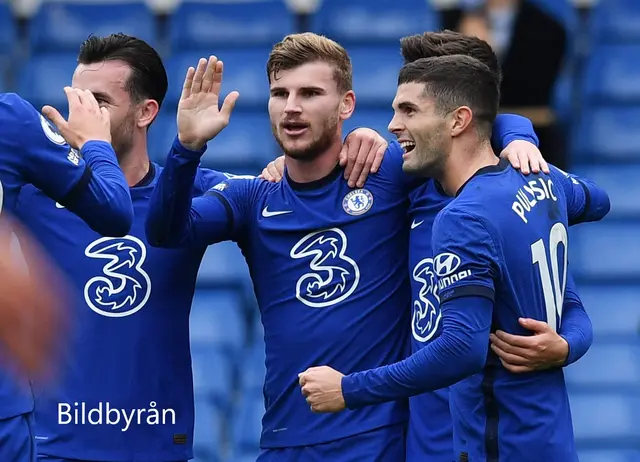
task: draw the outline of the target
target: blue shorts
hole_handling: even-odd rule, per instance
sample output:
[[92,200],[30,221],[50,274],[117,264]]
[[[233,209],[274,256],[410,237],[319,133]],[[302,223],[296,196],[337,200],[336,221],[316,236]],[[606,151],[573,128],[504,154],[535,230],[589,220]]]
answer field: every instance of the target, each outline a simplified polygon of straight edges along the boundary
[[264,449],[260,452],[257,462],[392,462],[401,462],[405,461],[406,435],[406,424],[404,423],[373,430],[365,433],[318,445],[286,448]]
[[36,462],[36,453],[34,427],[34,417],[33,413],[29,413],[16,416],[8,419],[0,420],[0,461],[23,462]]

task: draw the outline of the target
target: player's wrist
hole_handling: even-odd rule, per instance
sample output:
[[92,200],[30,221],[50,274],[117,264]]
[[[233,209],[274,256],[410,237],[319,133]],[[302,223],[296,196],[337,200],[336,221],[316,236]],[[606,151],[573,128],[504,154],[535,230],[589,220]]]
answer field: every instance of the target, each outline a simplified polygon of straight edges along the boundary
[[199,140],[188,137],[186,137],[179,133],[178,136],[178,140],[181,146],[187,150],[195,153],[204,152],[203,149],[206,145],[206,141]]

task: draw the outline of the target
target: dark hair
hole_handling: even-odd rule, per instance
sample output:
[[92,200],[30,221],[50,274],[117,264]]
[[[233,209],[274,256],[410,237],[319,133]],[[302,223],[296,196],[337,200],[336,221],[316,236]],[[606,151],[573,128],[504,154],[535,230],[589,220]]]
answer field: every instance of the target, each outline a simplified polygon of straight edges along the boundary
[[156,50],[143,40],[121,33],[109,35],[105,37],[91,36],[82,43],[78,57],[78,62],[82,64],[92,64],[107,61],[119,60],[128,64],[131,69],[131,73],[125,88],[134,102],[138,102],[144,99],[154,99],[160,107],[167,93],[168,83],[167,73],[162,60]]
[[487,66],[491,71],[495,73],[500,81],[502,77],[498,60],[496,55],[490,45],[485,41],[476,37],[464,35],[460,33],[448,30],[437,32],[429,32],[403,37],[401,40],[401,51],[405,64],[424,58],[454,55],[462,55],[471,56]]
[[473,120],[481,137],[488,139],[491,135],[492,125],[498,112],[499,94],[497,76],[485,65],[476,59],[466,55],[452,55],[429,58],[423,58],[404,65],[400,71],[398,79],[398,85],[409,83],[419,83],[424,84],[424,94],[435,100],[436,111],[444,115],[462,106],[467,106],[473,111]]

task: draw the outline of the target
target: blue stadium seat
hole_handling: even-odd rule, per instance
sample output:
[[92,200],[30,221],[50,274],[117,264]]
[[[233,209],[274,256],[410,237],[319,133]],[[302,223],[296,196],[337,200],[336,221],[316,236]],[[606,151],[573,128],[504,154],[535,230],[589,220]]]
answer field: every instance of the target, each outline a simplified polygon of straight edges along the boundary
[[571,172],[593,181],[607,192],[610,198],[611,206],[611,210],[608,216],[615,217],[640,217],[640,201],[637,200],[640,195],[640,163],[633,164],[613,165],[579,165],[572,168]]
[[589,104],[640,104],[640,98],[640,46],[640,41],[638,44],[622,45],[605,45],[597,47],[590,52],[584,75],[584,101]]
[[361,109],[365,106],[378,106],[390,108],[396,93],[397,86],[398,72],[403,63],[398,45],[394,44],[393,46],[381,47],[349,47],[348,51],[351,58],[353,69],[353,87],[356,94],[356,106]]
[[74,71],[77,65],[77,53],[50,53],[33,57],[26,62],[19,74],[17,81],[17,93],[29,101],[38,109],[44,104],[52,105],[62,112],[68,110],[68,103],[63,88],[71,84]]
[[348,132],[356,128],[364,127],[374,129],[383,137],[388,140],[395,140],[397,137],[388,131],[388,125],[393,116],[393,111],[390,107],[387,109],[381,109],[373,110],[365,108],[360,108],[357,103],[357,109],[349,120],[345,121],[344,130],[344,135],[346,136]]
[[294,30],[293,17],[282,0],[261,0],[254,1],[249,5],[241,3],[219,3],[183,2],[174,13],[170,19],[172,51],[214,48],[222,46],[272,45]]
[[202,285],[214,284],[212,285],[244,285],[249,279],[248,267],[240,250],[236,244],[232,242],[222,242],[208,247],[199,270],[198,279]]
[[635,0],[607,0],[597,2],[591,12],[590,17],[591,21],[590,28],[592,38],[597,42],[606,43],[640,42],[640,4]]
[[640,461],[640,450],[607,449],[593,449],[589,450],[579,450],[579,458],[580,462],[635,462]]
[[234,359],[246,342],[247,333],[241,293],[234,290],[214,289],[210,290],[197,289],[192,304],[190,319],[190,338],[192,342],[217,346],[223,352]]
[[603,443],[609,443],[614,442],[619,444],[640,441],[640,428],[637,424],[637,416],[640,411],[640,395],[636,394],[606,393],[578,393],[574,392],[569,395],[572,411],[575,437],[577,443],[599,441]]
[[640,105],[635,107],[610,106],[602,107],[584,107],[573,136],[572,155],[576,162],[598,159],[606,161],[615,161],[636,160],[640,159]]
[[0,3],[0,47],[3,56],[12,54],[17,42],[17,29],[15,20],[12,11],[8,2]]
[[195,405],[194,452],[195,460],[201,460],[204,462],[217,462],[222,460],[220,449],[222,442],[223,423],[219,413],[208,401],[196,398]]
[[194,342],[192,345],[192,365],[194,388],[194,392],[195,396],[209,402],[222,412],[229,412],[235,387],[236,373],[233,360],[211,345],[201,345]]
[[[269,87],[266,72],[266,65],[270,51],[269,47],[258,47],[241,49],[227,48],[215,48],[216,56],[224,62],[224,74],[222,88],[223,96],[236,89],[241,94],[235,107],[250,107],[262,110],[266,108],[269,96]],[[200,58],[207,57],[214,52],[210,49],[180,53],[173,55],[166,63],[169,80],[169,90],[167,94],[167,105],[176,104],[179,99],[187,69],[196,66]]]
[[592,321],[595,339],[600,340],[606,337],[616,340],[626,338],[636,341],[640,336],[640,288],[639,284],[621,285],[608,285],[578,284],[580,297]]
[[235,414],[235,420],[233,428],[233,453],[241,454],[248,452],[257,452],[261,433],[262,418],[265,412],[263,394],[257,393],[245,393],[239,407],[237,414]]
[[620,344],[595,343],[585,355],[577,362],[565,369],[565,377],[569,385],[597,387],[612,386],[622,386],[640,390],[640,334],[636,343]]
[[572,227],[570,231],[569,246],[569,252],[572,272],[579,278],[596,278],[600,280],[615,281],[634,280],[640,278],[640,241],[638,237],[638,224],[631,222],[627,223],[610,221],[596,224],[586,224]]
[[429,2],[422,0],[404,0],[400,2],[394,2],[386,0],[351,0],[347,3],[343,0],[324,0],[314,18],[313,30],[330,37],[345,45],[352,43],[361,43],[372,44],[377,41],[390,43],[398,47],[398,41],[402,36],[440,29],[439,17]]
[[265,365],[265,346],[263,341],[257,341],[246,353],[243,359],[244,368],[241,373],[242,389],[249,393],[255,393],[261,391],[263,388],[266,370]]
[[77,52],[80,44],[91,34],[102,36],[120,32],[135,36],[153,44],[155,40],[156,33],[155,17],[142,1],[131,1],[133,2],[118,3],[116,8],[111,2],[93,2],[81,3],[47,2],[43,4],[33,19],[30,26],[30,39],[32,51],[62,51],[66,50]]
[[[273,137],[267,111],[259,112],[236,110],[232,115],[230,124],[213,140],[208,145],[208,149],[202,158],[202,167],[209,168],[234,174],[259,174],[265,166],[277,156],[278,152],[277,146]],[[149,150],[154,161],[164,164],[167,155],[177,133],[175,112],[170,114],[168,110],[159,115],[151,128],[149,134],[150,141]]]

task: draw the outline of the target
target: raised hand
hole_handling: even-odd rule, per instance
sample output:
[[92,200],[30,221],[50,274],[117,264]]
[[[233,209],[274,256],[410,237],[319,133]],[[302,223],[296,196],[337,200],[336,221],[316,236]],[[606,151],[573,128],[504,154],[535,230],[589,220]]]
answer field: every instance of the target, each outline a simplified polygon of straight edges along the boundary
[[56,127],[67,143],[73,148],[80,150],[87,141],[102,141],[111,142],[110,117],[107,109],[100,107],[93,94],[88,90],[82,90],[65,86],[64,90],[68,100],[69,108],[69,117],[67,122],[55,108],[48,106],[43,106],[42,112]]
[[238,91],[233,91],[225,98],[221,108],[219,108],[220,93],[223,71],[223,62],[218,60],[215,56],[210,56],[208,60],[203,58],[199,60],[197,68],[190,67],[187,72],[178,108],[177,119],[178,137],[182,145],[188,149],[196,151],[202,148],[205,144],[216,136],[228,125],[233,108],[239,95]]

